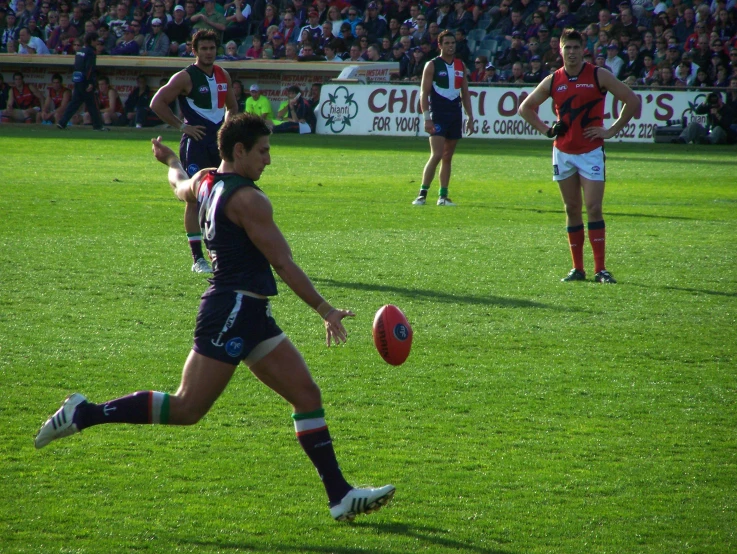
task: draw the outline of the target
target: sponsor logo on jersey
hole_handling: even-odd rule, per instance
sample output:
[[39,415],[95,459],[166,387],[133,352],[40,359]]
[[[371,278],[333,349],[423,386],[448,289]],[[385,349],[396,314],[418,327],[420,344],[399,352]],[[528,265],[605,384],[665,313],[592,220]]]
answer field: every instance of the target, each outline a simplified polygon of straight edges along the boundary
[[572,82],[574,82],[578,80],[578,76],[573,76],[575,77],[569,77],[569,81]]
[[204,94],[209,94],[210,90],[208,86],[206,85],[204,85],[199,88],[199,93]]
[[231,339],[225,344],[225,350],[228,355],[232,357],[236,357],[240,355],[243,349],[243,339],[239,337]]
[[578,83],[577,85],[576,83],[576,88],[594,88],[594,84],[588,83]]
[[566,91],[567,89],[567,85],[563,84],[563,85],[558,86],[556,90],[558,92]]
[[218,83],[217,86],[217,90],[218,92],[222,92],[227,91],[228,87],[227,88],[227,83]]

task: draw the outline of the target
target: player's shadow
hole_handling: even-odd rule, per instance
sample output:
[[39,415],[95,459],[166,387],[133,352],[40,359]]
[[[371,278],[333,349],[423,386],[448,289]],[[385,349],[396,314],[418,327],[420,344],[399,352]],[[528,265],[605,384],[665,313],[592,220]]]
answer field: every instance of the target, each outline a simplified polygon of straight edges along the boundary
[[421,299],[458,304],[465,304],[516,308],[545,309],[568,312],[575,311],[583,311],[570,306],[561,307],[524,299],[494,296],[477,296],[457,294],[452,294],[440,291],[424,289],[406,288],[382,284],[339,281],[328,278],[313,277],[312,281],[334,287],[394,294],[414,299]]
[[[669,220],[694,220],[698,218],[682,216],[673,216],[652,214],[634,213],[614,212],[608,211],[607,216],[629,217],[638,218],[651,218]],[[495,209],[501,211],[517,211],[539,213],[548,213],[559,214],[563,213],[562,209],[536,208],[528,208],[501,206],[484,206],[484,209]]]
[[[400,523],[357,523],[349,524],[357,529],[373,529],[378,536],[399,535],[412,539],[417,545],[417,550],[426,550],[431,552],[435,549],[440,549],[477,554],[513,554],[513,551],[474,545],[466,543],[453,537],[450,531],[436,528]],[[210,549],[214,547],[220,551],[227,550],[236,550],[260,552],[292,553],[296,552],[308,554],[364,554],[373,550],[369,547],[362,547],[358,548],[315,545],[291,545],[274,543],[270,541],[268,545],[249,543],[242,541],[223,542],[214,540],[180,540],[185,544]],[[377,547],[374,551],[384,554],[406,554],[406,548],[388,548],[381,541],[377,541]],[[485,535],[485,539],[497,542],[510,542],[506,539]]]
[[715,296],[719,296],[731,298],[737,298],[737,292],[730,292],[699,289],[666,285],[662,286],[654,286],[651,284],[645,284],[632,282],[627,284],[632,286],[650,289],[655,288],[659,288],[663,290],[694,293]]

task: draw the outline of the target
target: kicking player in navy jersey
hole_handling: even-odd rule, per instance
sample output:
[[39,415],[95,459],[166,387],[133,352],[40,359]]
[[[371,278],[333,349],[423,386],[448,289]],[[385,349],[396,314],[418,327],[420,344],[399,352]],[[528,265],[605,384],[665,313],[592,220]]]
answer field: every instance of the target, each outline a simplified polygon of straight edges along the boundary
[[[189,176],[206,167],[217,167],[221,162],[217,146],[217,133],[224,120],[231,114],[238,114],[238,106],[232,86],[230,75],[222,68],[214,64],[219,43],[217,34],[211,30],[201,30],[194,34],[192,44],[196,57],[196,62],[172,76],[168,83],[159,89],[151,101],[151,108],[162,121],[182,131],[180,146],[180,159]],[[200,273],[212,273],[211,268],[204,257],[201,233],[194,204],[186,203],[184,223],[194,262],[191,270]],[[171,110],[170,105],[178,99],[184,121],[180,120]]]
[[[602,283],[617,283],[605,265],[605,227],[602,207],[605,184],[605,169],[604,140],[614,137],[638,111],[640,106],[639,98],[627,85],[617,79],[611,72],[583,61],[584,37],[576,30],[566,29],[559,40],[564,66],[545,78],[521,104],[519,114],[541,133],[555,139],[553,147],[553,180],[558,182],[566,212],[566,222],[573,267],[563,281],[581,281],[586,279],[583,260],[584,234],[582,207],[585,200],[588,224],[588,236],[593,251],[595,266],[595,281]],[[608,129],[603,126],[606,92],[611,92],[623,105],[618,118]],[[541,120],[537,112],[539,106],[551,97],[558,120],[551,127]]]
[[448,196],[448,190],[451,173],[451,163],[458,140],[462,138],[463,120],[461,106],[468,116],[466,123],[467,134],[473,133],[474,121],[464,63],[455,57],[456,41],[454,34],[446,30],[438,35],[440,55],[427,63],[424,67],[421,84],[421,104],[424,120],[425,130],[429,135],[431,155],[424,168],[419,196],[413,201],[413,205],[425,205],[428,191],[435,174],[436,168],[440,163],[438,206],[455,206]]
[[347,335],[342,319],[354,316],[351,311],[335,308],[322,297],[302,269],[294,262],[290,248],[273,219],[271,202],[255,183],[270,162],[269,129],[263,119],[251,114],[240,114],[226,120],[218,134],[218,143],[223,160],[217,169],[204,169],[189,178],[173,150],[161,144],[161,137],[152,140],[154,157],[169,167],[169,181],[180,200],[197,204],[206,245],[212,256],[214,271],[210,286],[202,297],[195,327],[193,346],[185,363],[180,386],[176,394],[142,391],[100,404],[92,404],[81,394],[73,393],[42,427],[34,441],[37,448],[95,425],[110,423],[193,425],[204,416],[224,390],[240,362],[248,366],[253,374],[292,405],[294,425],[298,441],[316,468],[327,492],[331,516],[337,520],[352,520],[356,515],[377,510],[388,503],[396,490],[391,484],[380,488],[354,488],[345,480],[339,467],[325,420],[320,391],[301,355],[272,317],[269,298],[278,294],[272,268],[291,289],[324,320],[327,345],[345,343]]

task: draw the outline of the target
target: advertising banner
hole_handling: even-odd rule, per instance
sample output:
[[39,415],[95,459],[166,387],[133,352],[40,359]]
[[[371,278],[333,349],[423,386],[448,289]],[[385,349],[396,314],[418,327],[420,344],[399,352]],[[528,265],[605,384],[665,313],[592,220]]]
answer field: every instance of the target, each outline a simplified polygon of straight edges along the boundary
[[[320,104],[316,109],[318,134],[338,135],[427,136],[420,111],[420,89],[418,85],[402,84],[343,84],[332,82],[323,86]],[[517,114],[518,106],[534,88],[469,87],[476,124],[472,138],[490,139],[517,138],[548,139],[536,131]],[[624,142],[652,142],[655,128],[674,120],[681,121],[683,117],[704,123],[706,116],[695,116],[690,112],[694,106],[704,101],[707,93],[696,91],[674,91],[638,90],[637,94],[641,101],[641,110],[614,139]],[[605,126],[610,126],[619,115],[621,104],[610,94],[606,96]],[[539,108],[540,118],[548,124],[555,121],[550,99]]]

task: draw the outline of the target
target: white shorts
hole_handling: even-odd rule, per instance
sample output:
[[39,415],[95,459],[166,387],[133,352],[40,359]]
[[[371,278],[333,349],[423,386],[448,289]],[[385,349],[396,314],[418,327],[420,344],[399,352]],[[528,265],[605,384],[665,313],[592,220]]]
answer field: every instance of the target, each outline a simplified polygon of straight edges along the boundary
[[553,160],[553,181],[560,181],[568,178],[577,173],[588,180],[595,181],[605,181],[605,156],[603,147],[599,147],[589,152],[581,154],[570,154],[562,152],[554,146],[552,158]]

